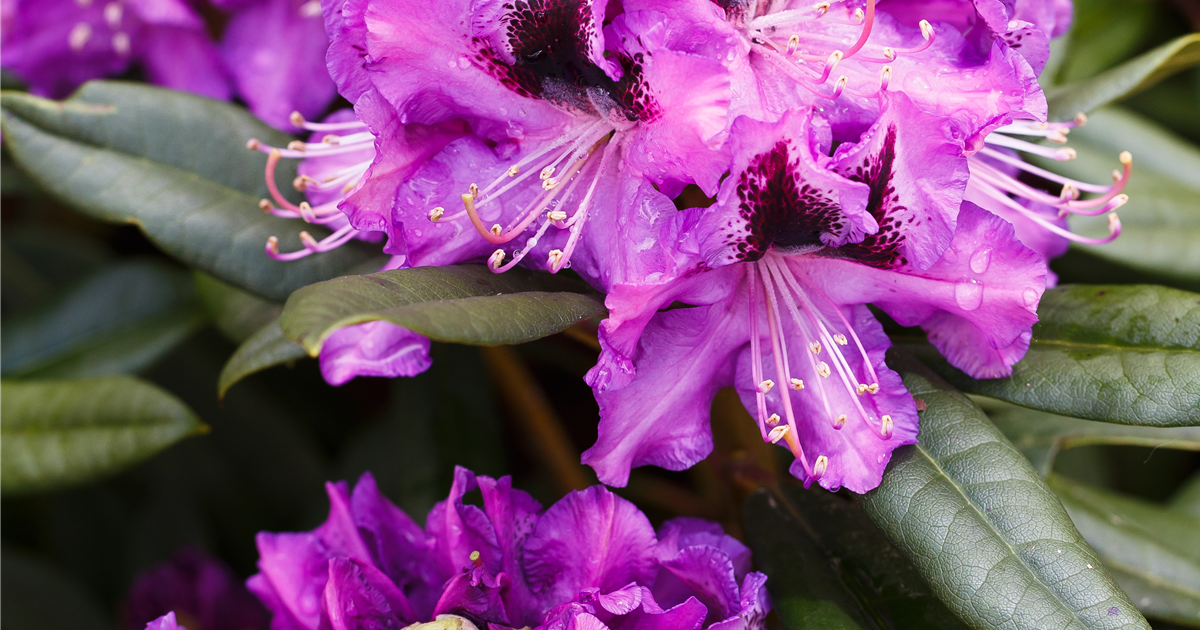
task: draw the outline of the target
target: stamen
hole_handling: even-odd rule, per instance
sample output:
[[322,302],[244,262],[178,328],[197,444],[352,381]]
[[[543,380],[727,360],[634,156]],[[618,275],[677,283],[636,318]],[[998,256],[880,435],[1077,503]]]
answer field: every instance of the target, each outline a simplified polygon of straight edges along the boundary
[[493,269],[499,267],[502,263],[506,255],[503,249],[497,249],[489,258],[488,265]]
[[890,415],[885,414],[881,418],[881,427],[880,434],[884,439],[888,439],[892,436],[894,427],[893,426],[893,421]]
[[560,263],[563,257],[563,250],[555,249],[549,252],[548,259],[547,267],[552,268],[557,267]]
[[769,392],[775,385],[774,380],[766,379],[762,381],[757,385],[756,390],[759,394],[765,394]]
[[518,175],[520,171],[519,167],[514,165],[507,170],[507,174],[510,178]]
[[558,210],[554,210],[547,213],[547,218],[549,221],[557,223],[563,221],[568,217],[565,211]]
[[[875,12],[875,0],[867,0],[865,15],[859,18],[860,9],[856,10],[855,17],[862,20],[863,28],[858,41],[845,53],[844,57],[849,58],[862,49],[870,35],[872,28]],[[924,26],[921,31],[924,33]]]
[[825,362],[819,362],[817,372],[822,378],[827,378],[831,375],[831,371],[829,365]]
[[846,414],[840,414],[835,419],[833,423],[833,428],[836,430],[840,430],[844,427],[846,423],[848,418]]
[[849,343],[847,339],[842,333],[838,333],[833,335],[834,340],[838,345],[845,346]]
[[483,565],[480,552],[476,550],[469,555],[469,559],[473,564],[477,568]]
[[445,211],[444,207],[438,206],[429,211],[428,215],[429,221],[436,223],[444,215]]
[[794,391],[799,391],[804,389],[804,384],[802,379],[796,378],[791,378],[791,386]]
[[496,236],[500,235],[502,231],[502,226],[498,224],[494,224],[490,229],[490,233]]
[[814,341],[808,344],[810,351],[814,354],[819,354],[821,351],[821,347],[820,342]]
[[827,470],[829,461],[827,456],[821,455],[815,460],[813,468],[813,477],[817,479],[821,478]]
[[774,427],[778,425],[781,420],[780,416],[777,414],[771,414],[771,416],[767,418],[766,423],[769,426]]
[[786,437],[791,429],[786,425],[780,425],[782,426],[777,426],[770,431],[768,437],[769,441],[773,444],[778,443],[778,441]]
[[868,385],[860,383],[857,387],[856,391],[859,396],[864,395],[867,391]]

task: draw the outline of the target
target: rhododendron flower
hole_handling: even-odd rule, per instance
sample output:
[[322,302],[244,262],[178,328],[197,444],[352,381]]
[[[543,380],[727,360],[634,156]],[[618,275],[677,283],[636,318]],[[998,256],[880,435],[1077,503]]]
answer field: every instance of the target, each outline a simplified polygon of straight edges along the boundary
[[[512,488],[510,478],[490,479],[458,467],[449,498],[433,507],[423,529],[380,494],[372,477],[365,473],[351,493],[344,483],[326,484],[331,504],[328,520],[313,532],[258,535],[259,571],[247,584],[271,610],[273,630],[306,630],[404,626],[457,616],[480,628],[713,628],[723,630],[763,628],[769,608],[764,575],[750,571],[750,551],[712,523],[694,519],[669,520],[656,532],[637,507],[600,486],[573,492],[545,511],[528,494]],[[467,502],[463,498],[477,490],[482,496],[481,507]]]
[[171,613],[173,618],[166,627],[174,623],[175,616],[191,630],[267,630],[269,619],[266,610],[247,590],[239,578],[223,563],[197,548],[188,546],[180,549],[171,559],[144,572],[137,577],[126,599],[124,609],[127,629],[140,630],[163,615]]
[[184,0],[2,0],[2,43],[0,53],[4,67],[22,79],[34,93],[54,98],[64,98],[85,81],[120,74],[136,64],[142,68],[151,82],[170,88],[190,91],[218,99],[230,98],[230,86],[215,47],[210,40],[203,21]]
[[[1005,376],[1027,348],[1046,274],[1044,261],[1014,238],[1011,225],[969,203],[960,204],[968,173],[960,143],[932,132],[940,126],[901,93],[890,93],[882,116],[857,144],[844,143],[830,156],[829,127],[809,109],[790,112],[774,125],[739,118],[730,134],[734,165],[713,207],[675,212],[664,206],[653,221],[596,232],[647,246],[607,260],[609,317],[601,326],[602,357],[588,376],[602,410],[598,441],[583,457],[606,483],[624,485],[632,466],[650,464],[678,470],[695,464],[712,450],[707,411],[719,387],[734,385],[768,441],[785,444],[795,457],[792,473],[807,483],[864,492],[877,486],[893,448],[917,440],[915,401],[883,359],[890,342],[865,304],[873,303],[904,325],[921,325],[949,361],[975,377]],[[695,306],[658,311],[676,302]]]
[[[440,264],[487,257],[493,270],[504,271],[533,254],[532,263],[556,271],[567,266],[590,218],[624,202],[615,192],[628,188],[620,182],[648,180],[673,195],[691,182],[712,193],[728,163],[721,149],[731,95],[730,74],[718,52],[725,40],[707,41],[694,22],[651,9],[621,13],[608,22],[606,1],[504,4],[500,1],[423,3],[353,0],[331,4],[325,15],[331,39],[330,68],[342,91],[381,140],[370,178],[375,182],[351,194],[342,207],[356,228],[388,233],[386,253],[407,255],[409,265]],[[467,126],[439,153],[416,172],[386,167],[391,155],[407,153],[408,133],[416,126],[442,130],[448,125]],[[516,250],[496,249],[524,235],[524,244]]]

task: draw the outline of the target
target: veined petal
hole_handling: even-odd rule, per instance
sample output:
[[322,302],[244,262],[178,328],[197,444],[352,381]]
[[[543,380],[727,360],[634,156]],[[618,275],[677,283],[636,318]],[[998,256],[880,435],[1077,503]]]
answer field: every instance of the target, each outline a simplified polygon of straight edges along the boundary
[[328,580],[325,586],[323,601],[325,614],[332,630],[356,630],[373,627],[400,627],[420,621],[405,595],[383,572],[373,566],[347,558],[330,558],[328,565]]
[[332,385],[341,385],[358,376],[409,377],[424,372],[432,364],[429,356],[430,340],[425,337],[387,321],[376,321],[344,327],[336,331],[328,338],[321,351],[320,364],[323,377]]

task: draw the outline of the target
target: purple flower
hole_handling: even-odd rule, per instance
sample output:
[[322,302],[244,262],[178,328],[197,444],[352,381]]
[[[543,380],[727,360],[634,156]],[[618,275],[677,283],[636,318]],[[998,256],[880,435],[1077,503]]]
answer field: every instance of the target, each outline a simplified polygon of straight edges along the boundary
[[140,574],[128,594],[124,607],[127,629],[134,630],[145,628],[174,630],[177,615],[190,630],[267,630],[269,616],[260,604],[246,589],[240,580],[226,565],[197,548],[188,546],[180,549],[172,559]]
[[222,37],[221,53],[234,80],[238,92],[256,115],[273,126],[286,129],[294,128],[290,114],[296,110],[306,117],[316,117],[323,113],[336,94],[336,87],[329,75],[325,59],[328,46],[319,0],[213,0],[216,7],[232,11]]
[[[873,303],[904,325],[921,325],[950,362],[976,377],[1004,376],[1027,349],[1047,271],[1040,257],[1017,242],[1008,223],[960,200],[968,175],[960,140],[902,93],[888,93],[883,115],[856,144],[844,143],[829,157],[830,127],[809,110],[792,111],[774,125],[739,119],[730,134],[734,166],[712,207],[675,213],[666,208],[642,224],[598,227],[592,240],[603,246],[618,242],[645,243],[593,272],[607,279],[609,317],[601,326],[602,357],[588,376],[602,410],[598,441],[583,457],[605,483],[624,485],[632,466],[651,464],[677,470],[693,465],[712,450],[706,414],[718,388],[734,384],[767,441],[786,444],[796,458],[791,472],[807,482],[864,493],[877,485],[893,448],[917,440],[917,417],[913,399],[883,360],[890,341],[865,305]],[[659,311],[675,302],[694,306]]]
[[123,73],[134,65],[141,66],[150,82],[170,88],[190,91],[217,99],[229,99],[230,86],[215,48],[209,39],[203,20],[182,0],[3,0],[3,65],[27,83],[34,93],[54,98],[64,98],[85,81]]
[[[434,127],[466,123],[462,134],[415,172],[371,168],[373,184],[352,193],[342,207],[356,228],[388,233],[387,253],[407,255],[410,266],[488,258],[493,270],[504,271],[532,254],[535,264],[556,271],[568,265],[588,218],[614,210],[625,181],[650,181],[672,196],[691,182],[712,193],[728,163],[722,147],[731,92],[723,39],[713,40],[691,14],[685,19],[652,8],[609,15],[606,1],[517,3],[452,1],[433,4],[405,1],[351,0],[326,5],[326,26],[331,38],[330,68],[341,90],[380,139],[376,166],[385,165],[393,153],[405,153],[407,131],[413,124]],[[720,21],[718,10],[702,0],[687,0],[712,22]],[[496,250],[529,230],[534,231],[516,251]]]
[[[600,486],[574,492],[546,510],[524,492],[512,489],[510,478],[492,479],[458,468],[449,498],[430,510],[424,531],[379,493],[370,474],[362,476],[351,495],[344,484],[327,484],[332,507],[327,522],[307,534],[259,534],[260,572],[247,583],[272,612],[272,630],[316,630],[320,628],[395,627],[454,616],[480,628],[687,628],[760,629],[770,608],[763,574],[750,572],[749,550],[711,523],[687,519],[667,522],[657,534],[638,508]],[[464,495],[478,491],[482,497],[482,507],[464,501]]]

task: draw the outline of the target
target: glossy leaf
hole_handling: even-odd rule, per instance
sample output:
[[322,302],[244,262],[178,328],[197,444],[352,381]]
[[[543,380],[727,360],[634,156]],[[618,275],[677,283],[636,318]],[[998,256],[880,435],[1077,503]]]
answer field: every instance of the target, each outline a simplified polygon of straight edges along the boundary
[[911,358],[895,352],[889,354],[888,365],[900,371],[907,389],[928,406],[920,415],[920,444],[898,448],[880,486],[859,499],[870,518],[917,568],[948,607],[973,627],[1018,629],[1067,628],[1146,628],[1150,627],[1101,566],[1099,559],[1076,530],[1060,504],[1030,464],[987,419],[980,408]]
[[949,365],[930,345],[905,343],[927,364],[961,390],[1060,415],[1124,424],[1155,426],[1194,426],[1200,424],[1200,294],[1151,285],[1067,285],[1045,291],[1039,307],[1040,322],[1034,326],[1030,349],[1008,378],[975,380]]
[[892,547],[859,506],[837,495],[818,488],[805,489],[796,483],[785,483],[773,488],[762,488],[749,497],[743,507],[743,522],[758,568],[769,575],[768,585],[774,606],[788,628],[823,630],[834,628],[932,628],[946,630],[967,627],[936,598],[915,568]]
[[234,384],[250,375],[274,366],[289,363],[298,359],[307,358],[307,354],[303,346],[285,337],[277,319],[273,319],[243,342],[225,364],[218,379],[218,396],[222,399]]
[[[0,100],[4,140],[13,159],[43,188],[83,214],[105,221],[136,224],[160,248],[188,265],[257,294],[281,300],[298,287],[344,273],[370,259],[372,248],[350,244],[331,252],[291,262],[276,262],[265,255],[266,238],[278,235],[283,252],[302,248],[297,232],[307,228],[317,239],[328,233],[319,227],[266,215],[256,205],[266,194],[263,178],[265,155],[245,149],[246,140],[254,136],[271,143],[286,143],[288,138],[270,129],[242,108],[189,94],[140,85],[111,82],[90,82],[62,104],[19,92],[6,92]],[[280,186],[290,187],[290,174],[279,173]]]
[[1069,120],[1079,112],[1087,112],[1147,88],[1175,73],[1200,62],[1200,34],[1190,34],[1176,39],[1092,78],[1055,89],[1049,92],[1048,99],[1051,120]]
[[7,494],[43,490],[92,480],[117,471],[162,450],[181,439],[207,430],[192,411],[173,395],[150,383],[128,376],[110,376],[88,379],[23,381],[5,381],[0,388],[0,488]]
[[1165,428],[1121,425],[1070,418],[1009,405],[995,409],[987,409],[987,414],[992,421],[1005,435],[1033,464],[1044,477],[1051,473],[1055,457],[1063,450],[1083,446],[1109,444],[1200,451],[1200,427],[1179,427]]
[[1079,530],[1101,556],[1105,566],[1112,570],[1117,581],[1147,616],[1200,627],[1200,519],[1141,500],[1075,482],[1062,476],[1052,475],[1046,480],[1057,494]]
[[236,343],[241,343],[273,320],[277,319],[282,310],[282,304],[261,298],[255,295],[224,283],[202,272],[195,272],[194,277],[195,288],[200,301],[216,328],[225,336]]
[[110,630],[112,624],[102,607],[84,587],[49,563],[30,554],[6,545],[3,549],[0,564],[0,589],[4,605],[0,610],[0,625],[9,630]]
[[196,330],[203,322],[203,316],[196,303],[191,285],[186,274],[154,262],[124,262],[101,270],[75,286],[54,303],[7,324],[2,330],[4,362],[0,370],[7,377],[77,377],[137,371],[151,364]]
[[[1077,246],[1089,253],[1147,273],[1195,283],[1200,282],[1200,249],[1194,246],[1200,238],[1200,147],[1179,138],[1170,132],[1131,112],[1114,107],[1097,112],[1086,126],[1071,134],[1071,147],[1078,151],[1076,160],[1052,164],[1032,157],[1033,162],[1069,177],[1087,181],[1105,181],[1107,172],[1118,166],[1116,158],[1120,151],[1130,150],[1135,158],[1133,176],[1124,191],[1131,200],[1118,211],[1123,225],[1121,236],[1111,243],[1101,246]],[[1071,229],[1089,236],[1108,235],[1107,217],[1079,217],[1071,219]]]
[[480,264],[449,267],[424,267],[386,271],[364,276],[343,277],[305,287],[295,292],[287,301],[280,322],[286,336],[301,343],[313,357],[317,356],[325,340],[338,328],[368,321],[387,320],[436,340],[481,345],[496,345],[522,343],[559,332],[574,324],[605,312],[601,300],[580,283],[567,278],[518,268],[502,274],[495,274]]

